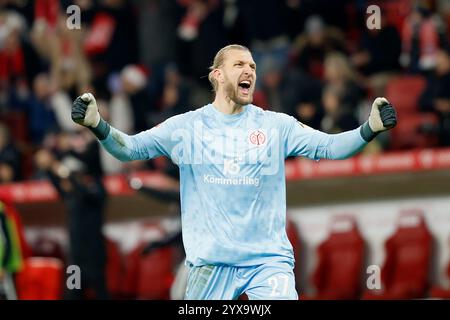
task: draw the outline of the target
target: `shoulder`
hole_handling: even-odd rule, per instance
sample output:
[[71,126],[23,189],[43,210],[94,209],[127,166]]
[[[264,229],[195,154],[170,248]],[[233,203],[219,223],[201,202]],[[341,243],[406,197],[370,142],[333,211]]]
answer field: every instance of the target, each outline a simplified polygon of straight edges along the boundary
[[304,129],[309,130],[315,130],[300,121],[294,117],[285,113],[272,111],[268,110],[263,110],[262,108],[258,107],[252,105],[251,109],[253,113],[263,118],[265,123],[272,127],[276,127],[284,132],[289,132],[293,129],[297,128],[300,130]]
[[253,105],[249,105],[249,110],[252,114],[252,116],[262,117],[263,118],[274,123],[281,124],[287,124],[298,121],[295,118],[287,114],[281,112],[277,112],[269,110],[265,110],[257,106]]
[[184,126],[186,124],[190,123],[200,117],[201,117],[203,107],[195,110],[185,112],[171,117],[162,122],[161,124],[180,127]]

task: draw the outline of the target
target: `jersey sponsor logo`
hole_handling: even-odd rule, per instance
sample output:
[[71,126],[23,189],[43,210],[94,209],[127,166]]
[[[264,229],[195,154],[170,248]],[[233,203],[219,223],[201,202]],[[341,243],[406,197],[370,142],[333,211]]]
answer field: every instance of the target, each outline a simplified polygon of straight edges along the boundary
[[[219,177],[209,174],[203,174],[203,182],[205,183],[225,185],[249,185],[258,187],[260,182],[259,178],[246,176],[240,177]],[[237,159],[224,159],[223,167],[222,171],[224,176],[230,175],[234,176],[240,173],[241,168],[238,163],[236,163]]]
[[238,185],[253,186],[258,187],[260,183],[260,179],[256,177],[254,178],[246,176],[238,178],[233,178],[219,177],[209,174],[204,174],[203,177],[203,182],[206,183],[212,184],[227,185]]
[[266,138],[265,134],[261,131],[259,130],[257,130],[250,133],[249,138],[250,142],[255,145],[262,145],[266,142]]

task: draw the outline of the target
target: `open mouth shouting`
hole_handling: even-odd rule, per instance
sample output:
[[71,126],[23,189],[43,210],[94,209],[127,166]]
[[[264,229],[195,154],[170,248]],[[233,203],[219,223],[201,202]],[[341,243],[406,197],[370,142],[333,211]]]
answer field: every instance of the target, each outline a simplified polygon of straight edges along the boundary
[[239,81],[238,87],[239,85],[239,92],[243,94],[244,95],[249,95],[252,83],[250,80],[244,80],[240,82]]

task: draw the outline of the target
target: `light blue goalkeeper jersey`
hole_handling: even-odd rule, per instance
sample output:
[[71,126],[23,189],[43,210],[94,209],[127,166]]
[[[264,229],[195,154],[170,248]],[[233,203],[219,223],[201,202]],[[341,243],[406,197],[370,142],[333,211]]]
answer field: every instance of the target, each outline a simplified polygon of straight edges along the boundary
[[331,135],[304,126],[294,118],[285,114],[264,110],[253,105],[244,106],[240,113],[231,115],[223,114],[210,104],[198,109],[172,117],[155,127],[131,137],[113,128],[107,138],[100,143],[113,155],[123,161],[149,159],[164,155],[179,165],[183,240],[188,263],[196,266],[215,265],[253,266],[276,260],[294,265],[293,251],[285,230],[286,216],[285,158],[289,156],[301,156],[317,160],[321,158],[336,159],[347,158],[361,149],[367,142],[361,137],[359,128],[339,134]]

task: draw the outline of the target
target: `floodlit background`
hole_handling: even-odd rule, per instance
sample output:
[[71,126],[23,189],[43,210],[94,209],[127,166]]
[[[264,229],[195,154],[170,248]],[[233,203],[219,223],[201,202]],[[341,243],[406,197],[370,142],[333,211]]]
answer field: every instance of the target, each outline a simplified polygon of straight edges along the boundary
[[[73,0],[0,0],[0,223],[0,299],[181,299],[183,295],[183,272],[177,271],[184,258],[180,232],[177,167],[165,158],[128,163],[119,162],[100,149],[92,134],[73,123],[70,117],[71,102],[84,91],[94,93],[102,116],[117,128],[130,134],[151,128],[171,116],[201,107],[213,99],[206,74],[216,52],[229,43],[248,45],[257,64],[258,81],[253,103],[265,109],[287,113],[312,127],[332,134],[353,129],[367,120],[373,98],[385,95],[397,109],[399,122],[394,130],[381,134],[356,157],[347,160],[314,162],[303,159],[288,159],[286,163],[288,218],[287,232],[295,251],[297,287],[301,299],[402,299],[450,297],[450,80],[450,3],[446,0],[413,1],[407,0],[374,1],[356,0]],[[77,290],[77,268],[66,268],[75,264],[81,269],[81,290]],[[376,11],[365,12],[374,3],[381,9],[379,17]],[[381,29],[368,30],[368,26],[379,23]]]

